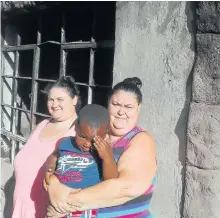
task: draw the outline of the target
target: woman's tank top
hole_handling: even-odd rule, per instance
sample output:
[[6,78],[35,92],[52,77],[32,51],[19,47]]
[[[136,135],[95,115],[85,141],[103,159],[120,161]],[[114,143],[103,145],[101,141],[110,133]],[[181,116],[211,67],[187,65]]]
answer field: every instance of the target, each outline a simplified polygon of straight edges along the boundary
[[[122,205],[106,208],[99,209],[97,218],[132,218],[136,217],[141,218],[152,218],[152,216],[149,210],[150,206],[150,201],[152,197],[152,194],[154,190],[156,178],[154,178],[151,185],[147,191],[142,195],[130,201],[129,201]],[[113,146],[113,151],[116,162],[118,162],[118,161],[120,157],[127,148],[131,139],[138,133],[144,131],[138,127],[134,127],[132,130],[123,137],[116,142]]]
[[[45,162],[48,156],[55,150],[56,146],[58,140],[44,141],[39,140],[39,134],[44,127],[48,124],[49,120],[47,119],[40,123],[29,138],[27,142],[23,148],[18,153],[15,158],[14,165],[16,182],[14,194],[14,206],[13,211],[12,218],[44,218],[46,214],[46,210],[48,203],[48,195],[43,188],[42,183],[44,176]],[[75,126],[71,127],[63,137],[71,136],[75,136]]]

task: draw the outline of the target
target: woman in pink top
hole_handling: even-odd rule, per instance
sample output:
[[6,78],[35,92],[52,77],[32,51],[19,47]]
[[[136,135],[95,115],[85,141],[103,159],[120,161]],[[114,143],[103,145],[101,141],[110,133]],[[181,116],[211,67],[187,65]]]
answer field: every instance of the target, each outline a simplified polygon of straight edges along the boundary
[[44,176],[45,162],[48,156],[55,150],[57,142],[60,139],[67,136],[75,136],[74,122],[77,118],[76,107],[79,100],[79,92],[76,86],[74,79],[70,77],[63,77],[47,88],[48,98],[47,104],[48,110],[52,118],[50,119],[46,119],[40,123],[32,133],[24,147],[16,156],[14,164],[16,181],[14,195],[14,204],[12,218],[44,218],[46,215],[46,208],[48,204],[48,196],[42,187],[42,183]]

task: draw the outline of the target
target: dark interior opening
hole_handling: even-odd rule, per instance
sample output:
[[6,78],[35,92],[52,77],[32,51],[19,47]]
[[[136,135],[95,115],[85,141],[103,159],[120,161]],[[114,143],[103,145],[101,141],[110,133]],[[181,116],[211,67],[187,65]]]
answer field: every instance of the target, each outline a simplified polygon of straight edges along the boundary
[[[79,42],[90,41],[93,37],[97,42],[108,40],[114,40],[115,34],[115,2],[60,2],[43,10],[34,10],[33,12],[25,13],[15,16],[9,16],[4,25],[10,24],[21,37],[21,45],[33,44],[37,44],[37,35],[38,29],[41,34],[40,52],[39,67],[39,78],[44,79],[51,79],[56,80],[59,76],[60,67],[61,41],[61,28],[63,24],[65,32],[65,42]],[[71,49],[65,50],[66,62],[66,75],[70,75],[74,77],[77,82],[84,83],[88,83],[89,78],[90,56],[90,49],[82,49]],[[114,48],[98,48],[94,50],[95,54],[94,59],[94,80],[95,84],[110,86],[112,85],[112,77],[114,54]],[[21,51],[19,58],[19,76],[32,77],[34,51]],[[30,110],[31,80],[18,79],[18,94],[26,108]],[[37,112],[47,114],[46,100],[45,95],[41,92],[47,83],[38,80],[37,108]],[[107,96],[110,88],[97,88],[93,88],[93,102],[107,106]],[[82,106],[87,103],[88,95],[88,87],[79,85],[81,96]],[[15,45],[13,40],[12,44],[9,38],[4,38],[9,45]],[[37,116],[37,122],[41,121],[43,117]],[[22,107],[21,102],[16,106]],[[62,17],[64,17],[65,23]],[[57,43],[50,42],[54,41]]]

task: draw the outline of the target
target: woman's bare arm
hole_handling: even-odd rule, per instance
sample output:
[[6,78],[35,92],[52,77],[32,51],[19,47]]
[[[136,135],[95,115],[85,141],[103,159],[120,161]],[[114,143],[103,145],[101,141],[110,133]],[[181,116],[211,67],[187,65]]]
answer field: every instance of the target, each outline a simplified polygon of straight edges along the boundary
[[[149,134],[144,132],[140,133],[132,139],[127,150],[121,157],[118,163],[118,170],[119,174],[118,178],[112,179],[107,180],[96,185],[92,187],[84,189],[75,194],[70,193],[67,202],[70,205],[66,211],[73,211],[77,210],[80,211],[88,209],[92,209],[115,206],[120,205],[143,194],[150,186],[155,175],[157,167],[156,166],[155,148],[155,144],[152,138]],[[53,186],[53,190],[57,190],[56,185],[60,186],[57,181],[53,179],[51,182],[51,186]],[[55,207],[59,207],[59,200],[57,200],[53,206]],[[47,215],[51,215],[50,211]],[[58,192],[62,195],[63,192]],[[63,201],[62,205],[66,204]],[[57,192],[53,194],[57,194]]]
[[56,166],[57,158],[58,160],[59,154],[58,149],[57,149],[47,158],[46,163],[46,168],[49,169],[49,168],[55,170]]
[[43,182],[43,186],[46,192],[48,189],[49,184],[50,186],[50,176],[53,175],[56,167],[56,163],[59,156],[59,154],[58,150],[55,150],[47,159],[45,165],[46,166],[45,169],[45,173]]
[[107,180],[96,185],[92,187],[81,190],[78,194],[71,195],[70,193],[68,202],[70,205],[81,204],[81,208],[77,210],[93,209],[98,208],[109,207],[113,206],[120,205],[143,194],[150,186],[155,175],[156,171],[155,144],[152,138],[148,133],[143,132],[140,133],[132,139],[128,149],[121,157],[118,163],[118,168],[119,174],[118,178]]

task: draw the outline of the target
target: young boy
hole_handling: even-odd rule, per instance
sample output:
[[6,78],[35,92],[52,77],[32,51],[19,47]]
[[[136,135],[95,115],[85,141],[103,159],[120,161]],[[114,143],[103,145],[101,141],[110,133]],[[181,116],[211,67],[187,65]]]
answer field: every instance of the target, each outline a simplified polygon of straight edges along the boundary
[[[118,177],[117,167],[113,155],[111,147],[107,142],[94,143],[93,138],[97,136],[104,139],[109,127],[109,113],[104,107],[94,104],[84,106],[79,113],[78,119],[75,126],[76,132],[75,137],[67,137],[59,143],[58,148],[53,154],[48,157],[46,165],[47,165],[47,172],[50,174],[55,171],[55,174],[60,181],[62,183],[72,188],[86,188],[94,185],[100,182],[100,177],[104,180]],[[96,217],[96,209],[91,211],[73,212],[66,217]],[[99,168],[99,163],[101,163],[101,175]]]

